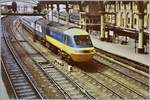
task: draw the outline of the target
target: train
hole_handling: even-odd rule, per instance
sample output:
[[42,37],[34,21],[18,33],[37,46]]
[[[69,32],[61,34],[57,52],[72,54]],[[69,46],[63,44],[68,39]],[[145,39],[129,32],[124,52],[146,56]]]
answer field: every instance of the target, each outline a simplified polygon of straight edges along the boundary
[[29,17],[22,17],[21,20],[22,24],[24,28],[32,33],[33,33],[34,36],[36,40],[40,40],[45,46],[56,52],[64,59],[68,61],[79,62],[86,62],[90,61],[93,57],[95,53],[95,48],[94,48],[91,40],[89,35],[86,31],[81,29],[80,27],[76,27],[72,26],[49,21],[43,18],[31,17],[31,16]]

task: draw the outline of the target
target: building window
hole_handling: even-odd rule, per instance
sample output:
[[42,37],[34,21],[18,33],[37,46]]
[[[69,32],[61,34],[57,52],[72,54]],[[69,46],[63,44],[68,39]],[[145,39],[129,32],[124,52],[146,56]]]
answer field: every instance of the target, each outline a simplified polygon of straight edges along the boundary
[[137,22],[137,19],[135,17],[134,19],[134,23],[136,26]]
[[128,24],[130,24],[130,18],[128,18]]
[[133,2],[130,3],[131,10],[133,10]]
[[124,17],[122,20],[122,26],[124,26]]
[[124,10],[126,10],[126,4],[124,4]]
[[119,1],[119,10],[121,10],[121,5]]

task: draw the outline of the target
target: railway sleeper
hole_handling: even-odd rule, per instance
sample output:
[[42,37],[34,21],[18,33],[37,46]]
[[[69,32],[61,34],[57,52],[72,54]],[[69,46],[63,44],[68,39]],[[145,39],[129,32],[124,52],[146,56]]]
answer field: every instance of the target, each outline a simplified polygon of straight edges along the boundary
[[59,78],[58,77],[53,79],[56,81],[63,81],[67,79],[63,77]]
[[25,77],[23,75],[15,76],[12,75],[9,77],[14,78],[20,78],[18,79],[22,78],[21,79]]
[[18,68],[17,69],[17,65],[15,66],[13,66],[9,65],[12,67],[7,67],[8,70],[15,70],[13,69],[17,70],[21,70]]
[[25,86],[30,84],[27,82],[19,83],[21,82],[17,83],[14,83],[14,85],[15,87],[20,86]]
[[32,89],[28,89],[28,91],[21,91],[23,90],[19,91],[16,91],[18,96],[22,96],[20,97],[25,96],[27,96],[36,95]]
[[62,80],[64,81],[59,81],[58,83],[62,84],[66,84],[70,83],[66,80]]
[[26,82],[26,80],[12,80],[12,81],[14,84],[20,82]]
[[[58,73],[51,73],[51,77],[56,78],[63,78],[61,77],[63,76],[59,77],[60,74]],[[58,77],[56,76],[58,75]]]
[[64,87],[64,88],[73,87],[71,84],[62,84],[60,85]]
[[44,69],[47,71],[58,71],[53,67],[49,67],[49,68]]
[[84,98],[84,96],[80,94],[71,96],[73,98],[79,99]]
[[23,77],[25,76],[21,73],[20,73],[13,72],[9,73],[9,76],[13,78],[14,77]]
[[25,90],[18,91],[17,90],[18,94],[29,92],[32,92],[32,89],[23,89]]
[[21,71],[22,70],[18,68],[16,69],[11,69],[10,71],[14,73],[15,72]]
[[15,80],[25,80],[25,77],[13,77],[10,79]]
[[80,92],[75,90],[76,91],[71,91],[70,94],[73,95],[80,94]]
[[50,74],[59,74],[57,70],[49,69],[45,70]]
[[31,96],[35,95],[33,91],[29,92],[27,92],[18,94],[18,96],[24,97],[25,96]]
[[54,66],[50,65],[47,66],[43,68],[46,70],[48,70],[50,68],[54,68]]
[[31,88],[28,84],[27,86],[19,87],[15,87],[16,90],[19,91],[26,89],[30,89]]
[[11,74],[10,77],[23,77],[23,74],[19,73],[21,74]]
[[[8,64],[12,67],[7,67],[10,68],[17,68],[17,64],[14,62],[15,63],[9,62],[5,63]],[[12,57],[12,59],[13,59],[13,58]]]
[[57,73],[59,72],[52,70],[54,71],[47,71],[49,75],[60,75],[60,73]]
[[70,91],[75,91],[77,89],[74,87],[64,87],[65,90]]
[[60,75],[60,73],[56,70],[47,71],[50,73],[48,74],[55,75]]
[[33,95],[29,96],[23,98],[25,99],[37,99],[37,96]]
[[59,78],[64,77],[60,74],[56,75],[55,74],[51,76],[54,78]]

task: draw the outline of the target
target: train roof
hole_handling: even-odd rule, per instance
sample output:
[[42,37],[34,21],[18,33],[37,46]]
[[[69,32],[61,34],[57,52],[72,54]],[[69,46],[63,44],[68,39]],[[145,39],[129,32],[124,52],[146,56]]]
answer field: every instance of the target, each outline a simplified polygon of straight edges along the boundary
[[86,30],[81,29],[74,27],[76,28],[71,28],[65,31],[64,30],[64,34],[66,34],[70,36],[79,35],[88,35],[88,32],[84,31]]
[[38,16],[34,17],[36,16],[32,17],[24,17],[24,18],[29,20],[33,22],[33,24],[36,20],[37,22],[37,23],[45,27],[49,27],[48,28],[56,30],[62,32],[67,35],[71,36],[76,35],[88,35],[88,33],[80,28],[75,26],[67,25],[66,24],[62,24],[55,22],[50,21],[41,17],[36,17]]
[[64,31],[71,27],[71,26],[66,25],[55,22],[49,22],[49,24],[47,24],[49,28],[50,27],[52,29],[59,30],[60,31]]
[[28,17],[30,16],[23,16],[25,17],[21,17],[21,19],[28,20],[32,22],[36,22],[34,21],[41,19],[43,17],[39,16],[35,16],[37,17],[33,16]]

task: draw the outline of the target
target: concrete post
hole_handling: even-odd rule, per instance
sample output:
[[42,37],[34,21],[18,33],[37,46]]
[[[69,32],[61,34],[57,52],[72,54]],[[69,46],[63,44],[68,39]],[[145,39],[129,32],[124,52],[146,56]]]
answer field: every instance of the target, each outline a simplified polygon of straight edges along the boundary
[[81,23],[82,18],[82,14],[80,12],[82,12],[83,11],[82,6],[82,4],[78,4],[79,6],[79,8],[80,18],[79,17],[80,23],[79,21],[80,25],[79,25],[82,29],[83,27],[83,25]]
[[131,25],[130,23],[131,27],[132,29],[133,27],[134,22],[133,24],[134,17],[133,19],[134,14],[132,10],[131,12],[131,16],[130,19]]
[[101,13],[100,20],[101,21],[100,30],[101,34],[100,32],[100,40],[103,41],[105,40],[105,28],[104,17],[105,7],[105,3],[104,2],[100,2],[101,9]]
[[100,29],[101,33],[100,36],[100,40],[104,41],[105,37],[105,29],[104,18],[104,14],[101,14],[101,24]]
[[[0,40],[1,42],[2,33],[2,29],[1,16],[1,12],[2,14],[1,9],[1,3],[0,5]],[[0,51],[1,53],[1,48]]]
[[47,15],[49,21],[49,4],[47,4]]
[[131,1],[130,6],[131,10],[130,15],[131,13],[130,20],[130,26],[131,24],[130,28],[133,28],[133,19],[134,21],[133,14],[134,16],[133,9],[133,3]]
[[[124,27],[127,27],[127,12],[125,9],[124,14]],[[124,4],[125,8],[126,9],[126,4]]]
[[85,14],[85,25],[84,28],[86,32],[87,30],[87,16]]
[[51,4],[51,19],[53,22],[53,4]]
[[[148,9],[150,9],[150,4],[150,3],[148,4],[147,5],[147,11],[148,11],[147,16],[147,26],[149,27],[148,30],[149,32],[150,30],[150,24],[149,21],[150,23],[150,18],[149,13],[150,15],[150,10],[149,11]],[[149,38],[150,40],[150,37]]]
[[47,15],[45,15],[46,19],[50,20],[49,19],[49,17],[48,13],[49,15],[48,10],[48,4],[44,4],[43,7],[44,5],[43,9],[43,13]]
[[144,34],[144,26],[143,28],[144,24],[144,3],[141,1],[139,1],[138,4],[138,8],[139,12],[138,17],[138,27],[139,31],[138,38],[138,53],[144,53],[144,38],[143,40]]
[[[117,3],[115,3],[114,6],[114,11],[116,14],[117,10]],[[117,16],[117,14],[113,15],[115,16],[115,27],[117,24],[117,19],[118,21]]]
[[59,9],[59,4],[57,4],[57,19],[59,24],[59,13],[60,7]]
[[139,22],[138,20],[139,25],[138,23],[139,27],[138,25],[139,29],[138,40],[138,53],[144,53],[144,45],[143,40],[144,42],[143,37],[144,35],[143,22],[144,21],[142,16],[140,14],[139,16]]
[[69,20],[69,6],[70,5],[66,4],[66,13],[67,11],[66,18],[66,24],[68,24]]

